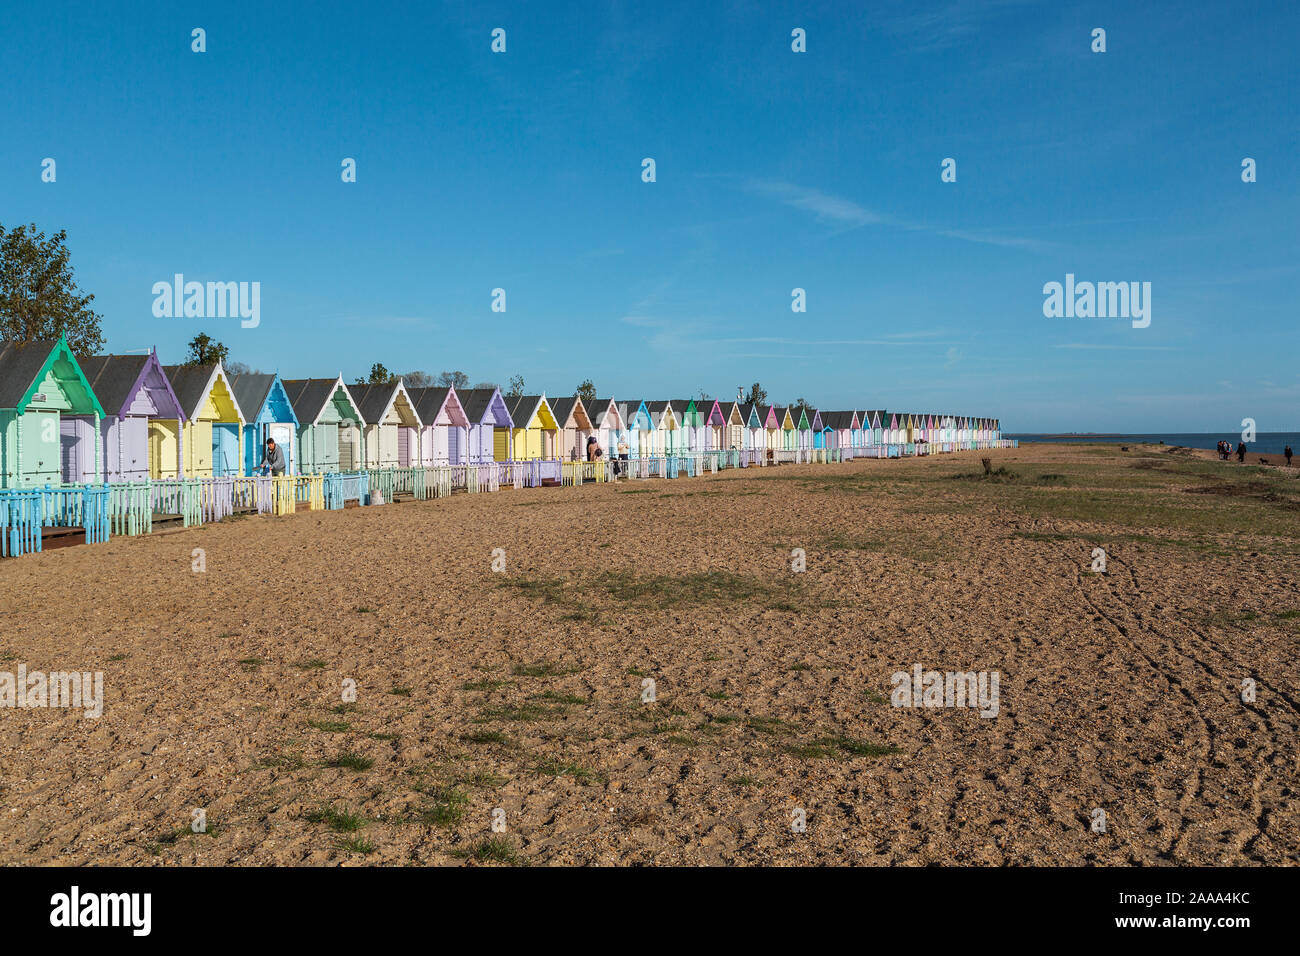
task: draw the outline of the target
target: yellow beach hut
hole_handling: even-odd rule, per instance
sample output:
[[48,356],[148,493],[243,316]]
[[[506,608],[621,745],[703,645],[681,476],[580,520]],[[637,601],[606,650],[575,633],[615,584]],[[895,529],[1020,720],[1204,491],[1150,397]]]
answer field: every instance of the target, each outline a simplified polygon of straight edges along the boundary
[[520,396],[509,410],[514,426],[512,436],[514,460],[558,459],[559,427],[547,397],[543,395]]
[[158,470],[161,478],[163,463],[170,460],[169,445],[176,430],[181,434],[181,478],[239,476],[243,459],[243,427],[247,422],[220,362],[206,365],[166,366],[165,372],[187,418],[183,424],[160,420],[150,421],[150,442],[158,445],[150,450],[151,471]]

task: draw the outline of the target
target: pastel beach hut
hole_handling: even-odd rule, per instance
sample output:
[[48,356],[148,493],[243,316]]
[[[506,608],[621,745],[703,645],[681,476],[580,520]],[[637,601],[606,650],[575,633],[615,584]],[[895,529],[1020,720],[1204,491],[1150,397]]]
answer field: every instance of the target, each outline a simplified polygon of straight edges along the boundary
[[102,480],[100,429],[105,412],[64,336],[55,341],[21,342],[0,340],[0,488],[26,488],[82,482],[86,473],[96,483]]
[[629,446],[629,458],[651,457],[654,453],[654,438],[655,428],[646,403],[641,400],[623,400],[616,403],[625,428],[624,434]]
[[403,383],[399,380],[391,383],[353,387],[352,393],[364,423],[362,465],[364,469],[404,468],[419,464],[419,437],[422,425],[409,394]]
[[700,453],[706,450],[706,439],[704,417],[699,405],[693,398],[684,400],[673,400],[669,402],[679,426],[677,430],[675,454]]
[[299,471],[304,474],[324,474],[355,471],[363,468],[361,443],[364,423],[355,400],[340,375],[334,378],[284,380],[283,384],[299,422],[297,451]]
[[745,431],[747,416],[743,410],[742,402],[734,401],[721,405],[725,421],[720,447],[729,450],[742,450],[746,447],[745,440]]
[[742,449],[755,453],[764,451],[766,447],[765,431],[758,404],[752,403],[740,403],[739,407],[741,414],[745,420],[742,435]]
[[780,446],[782,450],[788,452],[796,450],[799,446],[799,441],[797,433],[797,423],[790,407],[784,407],[778,411],[781,427]]
[[409,393],[421,423],[419,446],[419,461],[424,464],[464,464],[468,462],[468,435],[469,421],[457,392],[451,387],[410,388]]
[[727,443],[727,430],[728,418],[723,406],[717,399],[703,399],[696,403],[703,419],[704,437],[704,449],[709,450],[725,450],[729,447]]
[[587,439],[593,436],[596,427],[579,395],[550,400],[551,410],[558,425],[558,451],[556,456],[564,460],[585,460]]
[[588,410],[592,421],[595,436],[606,458],[616,456],[619,441],[625,439],[626,431],[618,405],[612,398],[597,398]]
[[472,463],[485,463],[493,461],[505,461],[510,460],[512,419],[506,402],[498,387],[460,391],[458,395],[469,424],[467,430],[467,460]]
[[[102,477],[107,482],[130,482],[177,475],[180,464],[180,423],[184,421],[184,412],[155,353],[152,349],[147,355],[102,355],[80,359],[80,365],[93,391],[106,413],[100,425]],[[93,456],[82,455],[79,462],[78,477],[67,479],[78,483],[95,481]],[[78,417],[85,430],[93,431],[93,417]]]
[[759,416],[762,422],[764,444],[763,448],[769,460],[774,460],[774,453],[782,447],[780,410],[773,406],[768,405],[759,407]]
[[655,401],[645,403],[654,426],[655,454],[671,456],[685,453],[685,444],[680,423],[674,411],[671,401]]
[[805,407],[798,409],[799,414],[795,420],[795,428],[797,436],[798,447],[802,450],[809,450],[816,447],[816,437],[820,424],[816,411]]
[[164,370],[185,415],[182,431],[181,478],[237,476],[241,474],[243,459],[243,429],[246,419],[220,362],[202,365],[164,366]]
[[513,454],[514,460],[553,460],[557,458],[559,441],[559,427],[546,396],[542,395],[520,396],[511,407]]
[[250,476],[256,474],[265,453],[266,442],[273,439],[285,458],[285,475],[298,474],[297,436],[299,421],[282,380],[276,373],[248,373],[231,377],[230,384],[236,399],[246,418],[243,428],[243,475]]

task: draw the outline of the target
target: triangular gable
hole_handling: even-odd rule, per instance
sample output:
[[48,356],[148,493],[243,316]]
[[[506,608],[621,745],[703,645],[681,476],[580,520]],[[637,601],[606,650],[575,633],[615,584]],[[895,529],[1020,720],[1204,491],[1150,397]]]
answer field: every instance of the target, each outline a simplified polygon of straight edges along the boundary
[[796,428],[800,430],[807,430],[811,428],[811,424],[807,414],[807,408],[800,408],[800,416],[795,425]]
[[597,399],[591,418],[594,427],[623,431],[624,427],[617,403],[612,399]]
[[848,427],[851,430],[860,430],[862,426],[861,421],[856,410],[851,413],[852,416],[851,421]]
[[217,413],[217,421],[222,422],[236,421],[243,426],[248,420],[238,402],[230,381],[226,374],[222,365],[218,362],[214,366],[194,408],[188,412],[188,418],[197,419],[205,407],[211,402]]
[[[287,423],[292,422],[296,428],[300,426],[299,420],[294,410],[286,389],[277,372],[273,377],[273,381],[263,404],[263,409],[271,412],[270,422]],[[259,418],[262,410],[259,410]]]
[[812,420],[809,424],[813,431],[818,431],[826,430],[819,410],[814,410]]
[[748,418],[745,423],[747,427],[754,429],[761,429],[763,426],[762,418],[761,420],[757,406],[751,406]]
[[784,413],[781,424],[782,430],[795,430],[795,423],[788,407],[784,409]]
[[[64,337],[60,336],[59,340],[52,345],[30,378],[24,372],[15,384],[23,389],[12,406],[19,413],[23,413],[36,395],[43,394],[42,389],[54,385],[67,402],[69,414],[104,414],[104,410]],[[21,343],[6,343],[0,351],[8,355],[25,350]],[[41,355],[37,352],[30,355],[29,369]],[[24,363],[15,363],[18,367]]]
[[762,427],[769,430],[779,429],[781,427],[775,406],[768,406],[766,413],[762,414],[763,422]]
[[737,426],[744,427],[745,423],[745,419],[740,408],[740,403],[736,402],[731,402],[727,411],[725,424],[732,426]]
[[539,427],[545,430],[557,430],[559,427],[556,422],[552,409],[544,394],[538,396],[527,414],[519,417],[519,421],[515,423],[515,428],[522,427],[532,428]]
[[702,413],[703,423],[707,425],[719,426],[727,424],[727,417],[723,412],[721,405],[716,399],[710,402],[706,400],[703,404],[704,411]]

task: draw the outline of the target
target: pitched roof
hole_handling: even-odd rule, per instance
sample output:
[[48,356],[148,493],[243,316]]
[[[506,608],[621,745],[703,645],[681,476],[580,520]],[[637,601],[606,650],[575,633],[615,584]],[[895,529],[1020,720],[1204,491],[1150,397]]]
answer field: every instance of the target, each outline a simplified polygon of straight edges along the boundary
[[108,413],[115,415],[134,400],[135,387],[152,356],[148,355],[99,355],[80,359],[79,363],[94,392]]
[[380,424],[387,409],[392,401],[397,389],[402,387],[400,381],[386,384],[358,386],[352,390],[353,398],[366,424]]
[[[458,391],[457,395],[468,418],[472,422],[477,423],[482,420],[494,396],[500,391],[496,388],[483,388]],[[507,413],[509,413],[508,403],[502,395],[502,403],[506,408]]]
[[339,378],[318,378],[314,379],[281,380],[295,413],[301,424],[313,424],[331,400],[337,388],[344,387]]
[[33,384],[53,349],[58,345],[58,341],[36,341],[23,343],[12,340],[0,341],[0,408],[15,408]]
[[[568,397],[547,399],[553,415],[559,427],[564,427],[568,421],[571,414],[580,403],[580,397],[575,395]],[[585,416],[590,419],[586,412],[585,404],[583,410]]]
[[164,371],[187,417],[193,418],[199,410],[199,406],[206,395],[207,388],[218,365],[215,363],[200,365],[164,366]]
[[250,373],[233,376],[229,382],[237,402],[247,417],[256,418],[267,400],[276,378],[276,374],[260,373]]
[[418,387],[407,389],[408,394],[417,413],[423,423],[430,424],[434,422],[451,392],[451,387]]
[[[609,413],[610,406],[613,401],[613,398],[596,398],[589,412],[593,422],[596,427],[600,427],[604,426],[606,417]],[[615,404],[615,409],[617,414],[617,404]]]

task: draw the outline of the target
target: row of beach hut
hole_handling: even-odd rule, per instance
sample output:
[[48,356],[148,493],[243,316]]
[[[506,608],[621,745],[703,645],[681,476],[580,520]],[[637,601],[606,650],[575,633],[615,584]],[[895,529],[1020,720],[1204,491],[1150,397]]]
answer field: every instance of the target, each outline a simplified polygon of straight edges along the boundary
[[587,459],[588,438],[595,438],[605,458],[649,459],[713,454],[726,465],[808,461],[860,457],[893,457],[1002,444],[998,419],[953,415],[865,410],[827,411],[711,399],[654,400],[503,395],[499,389],[409,388],[400,379],[387,384],[346,386],[342,377],[282,380],[278,374],[228,375],[222,365],[163,366],[155,353],[75,358],[64,339],[54,342],[0,342],[0,488],[256,475],[268,437],[286,451],[289,475],[320,475],[390,468],[534,461],[561,462]]

